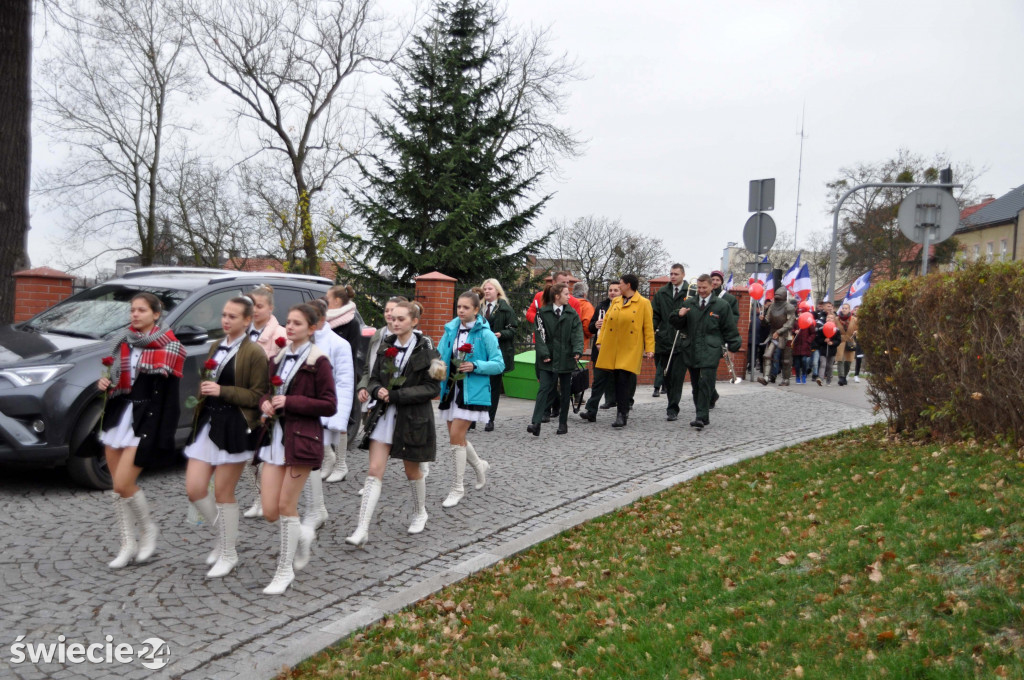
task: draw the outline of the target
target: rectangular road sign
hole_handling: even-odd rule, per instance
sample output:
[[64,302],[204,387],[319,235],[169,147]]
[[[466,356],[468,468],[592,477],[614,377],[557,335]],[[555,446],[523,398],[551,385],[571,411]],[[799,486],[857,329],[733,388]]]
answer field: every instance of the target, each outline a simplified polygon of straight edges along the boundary
[[770,179],[751,180],[749,186],[748,212],[769,211],[774,210],[775,186],[775,178],[768,178]]
[[758,273],[767,273],[773,271],[773,265],[769,262],[747,262],[745,265],[745,273],[749,274]]

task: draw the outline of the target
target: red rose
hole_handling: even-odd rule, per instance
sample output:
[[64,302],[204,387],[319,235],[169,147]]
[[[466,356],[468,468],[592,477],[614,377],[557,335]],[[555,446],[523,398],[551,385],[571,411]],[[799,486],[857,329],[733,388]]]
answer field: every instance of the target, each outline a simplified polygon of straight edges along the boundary
[[388,358],[393,359],[398,356],[399,352],[398,349],[392,346],[393,347],[388,347],[385,351],[385,356]]
[[271,385],[275,387],[279,387],[283,385],[283,379],[279,376],[276,375],[271,378]]
[[286,346],[287,345],[287,341],[285,337],[279,337],[275,339],[275,343],[277,347],[282,348]]
[[217,368],[218,363],[211,358],[206,360],[204,364],[204,370],[211,371]]
[[469,343],[465,343],[458,348],[458,352],[468,353],[466,354],[473,352],[473,345]]
[[103,357],[101,361],[103,366],[111,367],[114,364],[115,360],[112,356],[106,356],[108,357]]

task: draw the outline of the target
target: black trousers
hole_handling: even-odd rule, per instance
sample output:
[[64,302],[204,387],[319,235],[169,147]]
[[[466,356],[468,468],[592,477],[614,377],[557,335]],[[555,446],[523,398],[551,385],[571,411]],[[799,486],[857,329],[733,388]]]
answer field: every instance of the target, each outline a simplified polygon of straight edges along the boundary
[[625,370],[617,369],[611,372],[614,383],[614,388],[618,413],[628,414],[631,409],[637,384],[637,374]]
[[694,402],[696,409],[696,418],[709,423],[710,403],[715,390],[717,366],[712,367],[690,367],[689,372]]
[[567,426],[567,422],[570,405],[571,387],[571,373],[556,373],[545,370],[538,370],[539,376],[539,388],[532,419],[532,424],[541,424],[544,413],[548,410],[548,404],[552,394],[556,392],[556,388],[560,388],[558,394],[560,398],[558,416],[560,425]]
[[663,376],[662,386],[668,401],[666,414],[679,414],[681,396],[686,373],[686,364],[681,352],[673,355],[669,364],[669,353],[656,355],[658,369],[663,372],[667,364],[668,370]]
[[491,404],[488,412],[490,421],[494,421],[500,397],[503,391],[503,374],[490,375],[491,400]]
[[592,373],[593,382],[591,388],[591,394],[585,405],[585,410],[589,412],[597,412],[602,396],[606,397],[604,402],[609,403],[610,397],[614,390],[609,384],[612,373],[603,369],[599,369],[594,366]]

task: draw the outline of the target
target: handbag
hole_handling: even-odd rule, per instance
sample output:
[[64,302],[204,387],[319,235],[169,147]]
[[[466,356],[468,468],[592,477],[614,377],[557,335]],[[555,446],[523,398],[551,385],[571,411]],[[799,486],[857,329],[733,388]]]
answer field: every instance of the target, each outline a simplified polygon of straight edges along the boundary
[[577,361],[577,367],[571,372],[571,383],[572,405],[574,413],[578,413],[582,405],[584,395],[586,391],[590,386],[590,375],[585,363]]

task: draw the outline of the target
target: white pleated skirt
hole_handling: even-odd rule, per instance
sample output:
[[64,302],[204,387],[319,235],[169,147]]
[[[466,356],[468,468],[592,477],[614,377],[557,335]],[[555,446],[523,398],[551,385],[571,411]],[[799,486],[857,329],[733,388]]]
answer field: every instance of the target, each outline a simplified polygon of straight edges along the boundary
[[285,449],[283,441],[283,429],[281,425],[280,420],[276,420],[271,433],[271,441],[269,445],[264,446],[259,450],[258,455],[259,459],[265,463],[281,466],[285,466]]
[[459,419],[471,422],[485,422],[489,421],[489,414],[488,410],[474,410],[464,409],[458,406],[457,402],[458,394],[462,387],[461,385],[462,381],[454,381],[452,401],[447,409],[442,409],[439,411],[442,415],[442,420],[446,422],[451,422],[452,420]]
[[135,435],[133,428],[133,405],[129,402],[122,415],[121,419],[116,426],[105,432],[99,432],[99,440],[101,444],[115,449],[119,449],[138,446],[140,442],[140,438]]
[[208,422],[200,431],[194,442],[185,448],[183,453],[188,458],[202,461],[214,466],[225,464],[246,463],[251,461],[253,457],[253,452],[249,451],[232,454],[219,448],[209,437],[211,426]]

